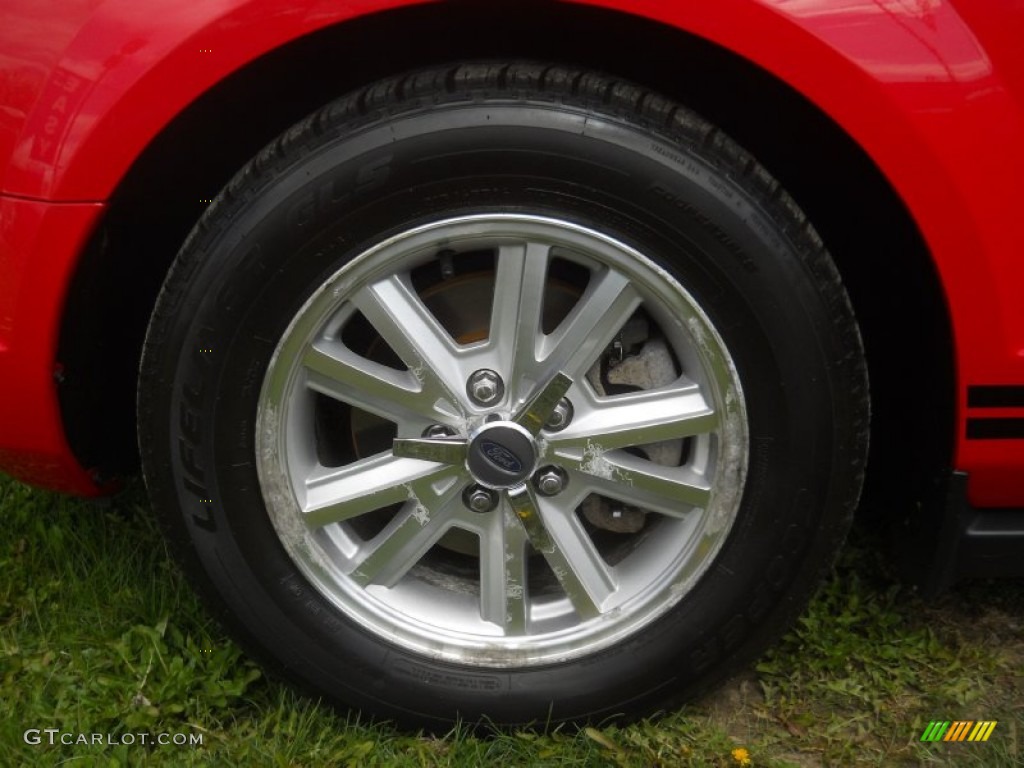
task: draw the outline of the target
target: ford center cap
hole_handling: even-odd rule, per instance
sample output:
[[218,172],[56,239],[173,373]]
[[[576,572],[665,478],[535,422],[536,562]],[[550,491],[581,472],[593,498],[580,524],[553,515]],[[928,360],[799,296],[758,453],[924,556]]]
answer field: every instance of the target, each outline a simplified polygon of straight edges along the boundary
[[525,481],[533,471],[537,460],[537,453],[533,438],[527,430],[512,422],[502,421],[486,424],[477,431],[470,441],[466,461],[467,467],[478,483],[491,488],[510,488]]

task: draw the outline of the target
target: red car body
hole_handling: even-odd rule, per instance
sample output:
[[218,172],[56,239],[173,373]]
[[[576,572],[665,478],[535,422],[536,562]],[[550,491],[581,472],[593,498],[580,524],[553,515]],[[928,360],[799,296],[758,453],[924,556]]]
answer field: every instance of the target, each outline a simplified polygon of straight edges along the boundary
[[[690,67],[684,91],[699,94],[706,79],[710,110],[749,146],[743,102],[772,104],[777,92],[799,104],[801,132],[787,142],[784,126],[764,140],[773,173],[786,177],[786,159],[801,155],[801,136],[815,135],[814,120],[831,141],[848,146],[892,192],[893,214],[921,242],[932,275],[920,274],[921,291],[929,284],[949,328],[935,327],[949,373],[945,408],[916,418],[935,427],[947,469],[966,479],[966,497],[973,509],[1024,509],[1024,227],[1020,226],[1024,164],[1024,4],[1013,0],[743,0],[664,2],[656,0],[583,0],[577,3],[420,3],[407,0],[239,0],[186,4],[165,0],[78,0],[55,7],[32,0],[1,0],[0,13],[0,469],[29,483],[85,496],[108,491],[102,450],[77,450],[72,431],[104,432],[105,402],[61,397],[61,381],[73,372],[66,357],[91,302],[117,302],[117,293],[92,292],[75,281],[126,195],[150,195],[152,216],[175,204],[141,182],[172,178],[167,166],[207,163],[235,132],[257,148],[296,117],[304,101],[282,110],[266,98],[263,83],[307,83],[312,105],[320,94],[310,80],[324,79],[327,92],[414,64],[486,55],[489,47],[522,56],[585,56],[590,64],[671,85],[676,67]],[[879,199],[853,200],[840,165],[828,184],[813,167],[794,172],[797,202],[817,198],[852,217],[875,217]],[[206,186],[173,189],[195,207],[227,180],[222,171],[188,170]],[[119,352],[108,345],[77,370],[79,379],[100,376]],[[124,288],[140,306],[124,315],[142,323],[155,292]],[[871,277],[850,288],[858,313],[871,304]],[[924,408],[914,390],[893,396],[891,410]],[[917,266],[906,266],[898,290],[913,304]],[[150,258],[144,250],[99,263],[117,270]],[[161,173],[144,171],[170,146],[188,149],[186,156],[163,161]],[[221,97],[240,103],[240,125],[230,126],[232,108],[216,109]],[[714,51],[713,72],[693,71],[702,51]],[[1020,548],[1020,523],[996,525]],[[267,125],[254,130],[241,116],[260,115]],[[519,33],[532,25],[549,44]],[[166,259],[153,257],[153,272],[166,270]],[[933,506],[929,520],[953,519]],[[631,48],[650,35],[651,48]],[[880,366],[870,371],[880,382],[886,377]]]

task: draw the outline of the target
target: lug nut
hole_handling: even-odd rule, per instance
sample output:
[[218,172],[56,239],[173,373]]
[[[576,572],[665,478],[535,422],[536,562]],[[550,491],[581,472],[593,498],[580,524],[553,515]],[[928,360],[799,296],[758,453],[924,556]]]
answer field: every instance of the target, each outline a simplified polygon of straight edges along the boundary
[[423,431],[422,436],[425,438],[444,438],[453,436],[456,433],[452,429],[444,425],[439,424],[435,424],[428,427]]
[[561,492],[565,487],[567,480],[564,472],[556,467],[548,467],[540,469],[534,476],[534,482],[535,486],[540,493],[545,496],[553,496]]
[[497,505],[497,494],[493,491],[477,485],[473,485],[466,488],[463,494],[463,500],[467,507],[473,511],[479,513],[485,513],[494,509]]
[[563,397],[556,405],[544,426],[549,431],[559,431],[568,426],[572,419],[574,411],[570,401]]
[[504,393],[504,385],[501,378],[495,371],[488,369],[482,369],[472,374],[467,383],[467,394],[477,404],[483,406],[493,405],[500,400]]

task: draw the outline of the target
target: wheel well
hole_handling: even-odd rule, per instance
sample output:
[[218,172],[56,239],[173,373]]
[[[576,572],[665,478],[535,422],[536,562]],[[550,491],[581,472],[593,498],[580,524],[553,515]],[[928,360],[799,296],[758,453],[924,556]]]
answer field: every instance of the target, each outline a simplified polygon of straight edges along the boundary
[[[457,3],[431,4],[373,15],[310,35],[272,52],[225,79],[182,112],[141,154],[112,196],[105,220],[83,257],[72,283],[58,347],[64,376],[59,395],[70,443],[81,463],[109,475],[134,471],[137,459],[134,406],[138,361],[147,321],[166,271],[180,246],[209,201],[242,165],[276,135],[322,104],[363,83],[415,67],[469,58],[519,57],[592,67],[642,84],[685,103],[728,132],[774,174],[813,221],[839,265],[860,322],[868,354],[873,410],[867,496],[882,496],[892,512],[892,488],[913,502],[925,491],[923,481],[949,466],[952,448],[955,383],[950,322],[940,282],[920,234],[904,205],[869,158],[837,125],[796,92],[745,59],[691,35],[643,19],[573,4],[519,2],[513,7]],[[501,16],[501,34],[495,34],[492,24]]]

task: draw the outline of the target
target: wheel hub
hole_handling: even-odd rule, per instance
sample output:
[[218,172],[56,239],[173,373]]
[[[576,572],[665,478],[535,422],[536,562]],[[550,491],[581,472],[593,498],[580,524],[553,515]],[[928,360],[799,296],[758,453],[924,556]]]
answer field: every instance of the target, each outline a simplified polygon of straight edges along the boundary
[[474,479],[482,485],[495,489],[504,489],[513,487],[524,482],[534,470],[538,454],[535,442],[528,431],[514,422],[499,421],[486,424],[476,431],[469,443],[466,465]]

